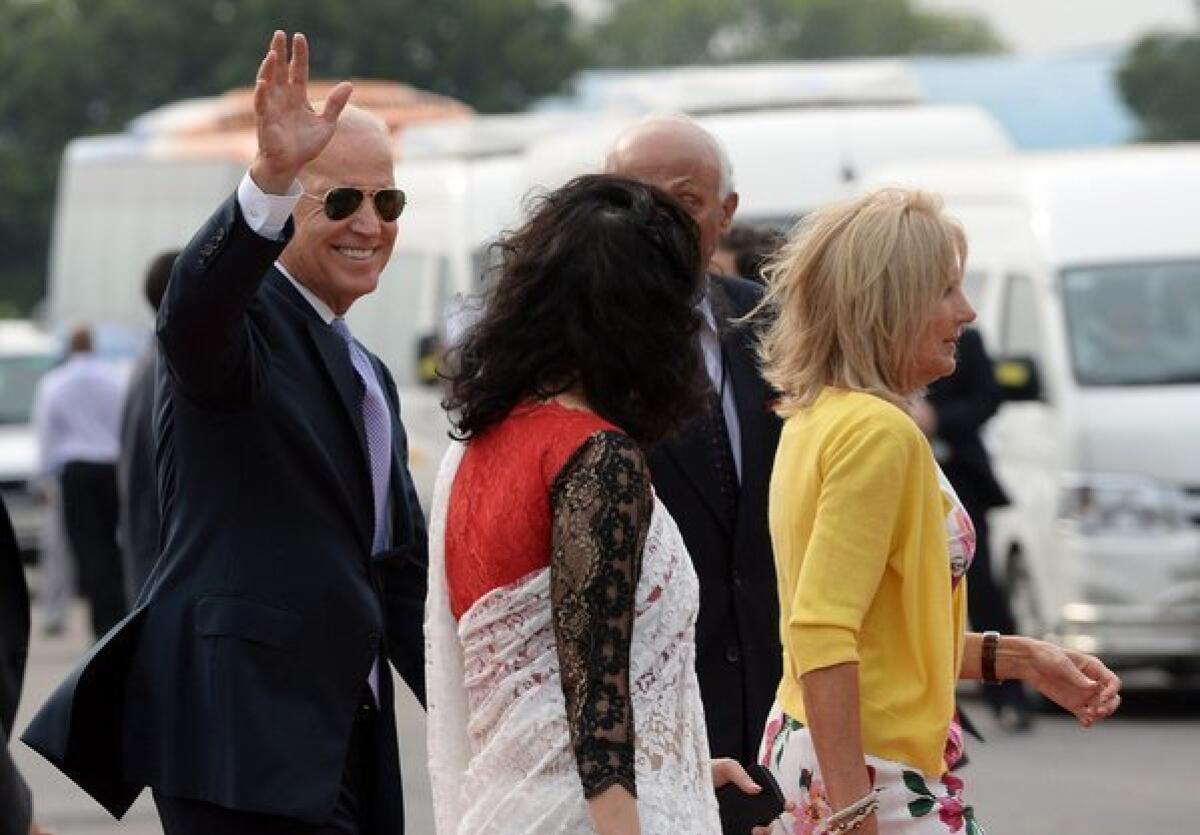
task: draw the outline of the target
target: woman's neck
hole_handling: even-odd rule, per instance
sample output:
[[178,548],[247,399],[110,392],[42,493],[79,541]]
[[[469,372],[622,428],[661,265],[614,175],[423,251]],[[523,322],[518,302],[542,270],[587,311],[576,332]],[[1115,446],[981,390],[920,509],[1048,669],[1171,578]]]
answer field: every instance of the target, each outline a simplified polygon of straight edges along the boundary
[[575,386],[550,398],[550,402],[554,402],[566,408],[581,411],[593,412],[595,411],[588,402],[581,389]]

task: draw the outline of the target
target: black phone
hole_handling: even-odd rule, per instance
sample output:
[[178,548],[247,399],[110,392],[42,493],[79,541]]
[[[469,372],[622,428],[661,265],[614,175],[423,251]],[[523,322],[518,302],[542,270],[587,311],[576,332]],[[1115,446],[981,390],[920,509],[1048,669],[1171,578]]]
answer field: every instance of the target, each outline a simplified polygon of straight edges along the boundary
[[785,798],[776,780],[767,768],[757,763],[745,767],[749,776],[762,790],[757,794],[747,794],[734,784],[727,784],[716,791],[723,835],[749,835],[754,827],[768,825],[785,810]]

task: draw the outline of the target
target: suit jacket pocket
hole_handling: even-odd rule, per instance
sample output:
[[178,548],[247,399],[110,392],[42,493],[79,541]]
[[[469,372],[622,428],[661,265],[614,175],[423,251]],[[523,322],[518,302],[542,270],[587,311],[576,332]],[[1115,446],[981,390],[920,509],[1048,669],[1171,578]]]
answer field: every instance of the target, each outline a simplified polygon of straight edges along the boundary
[[195,630],[199,635],[207,637],[233,637],[282,649],[291,649],[296,643],[300,632],[302,621],[299,614],[242,597],[226,595],[210,595],[198,599],[195,609]]

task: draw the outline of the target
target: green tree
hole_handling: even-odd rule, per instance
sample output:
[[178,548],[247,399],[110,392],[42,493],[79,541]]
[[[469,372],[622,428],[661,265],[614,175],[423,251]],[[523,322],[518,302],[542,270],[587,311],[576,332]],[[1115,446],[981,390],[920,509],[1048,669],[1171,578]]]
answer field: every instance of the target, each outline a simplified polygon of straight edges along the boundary
[[611,13],[592,28],[590,35],[596,62],[605,66],[646,66],[750,60],[803,60],[924,53],[995,52],[1003,46],[983,21],[967,15],[927,12],[915,8],[910,0],[654,0],[613,0]]
[[1118,85],[1125,102],[1141,121],[1143,137],[1149,140],[1163,141],[1200,139],[1200,54],[1200,36],[1153,34],[1143,38],[1130,49],[1117,73]]
[[305,31],[312,45],[312,74],[318,78],[360,77],[394,79],[459,98],[484,112],[515,110],[558,89],[584,63],[585,53],[577,38],[573,12],[559,0],[358,0],[351,4],[309,0],[0,0],[0,156],[0,298],[26,310],[42,295],[55,186],[62,148],[71,137],[122,130],[130,118],[167,102],[249,84],[273,30]]

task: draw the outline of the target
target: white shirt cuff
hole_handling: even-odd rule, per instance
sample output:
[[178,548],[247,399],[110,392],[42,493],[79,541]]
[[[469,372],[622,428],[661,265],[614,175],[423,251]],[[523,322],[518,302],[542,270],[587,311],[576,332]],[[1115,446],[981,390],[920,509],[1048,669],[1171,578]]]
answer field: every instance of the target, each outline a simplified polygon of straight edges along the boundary
[[272,240],[279,240],[288,219],[303,192],[302,184],[298,180],[294,180],[286,195],[267,194],[262,191],[247,172],[243,177],[237,189],[237,198],[243,217],[252,230],[263,237]]

